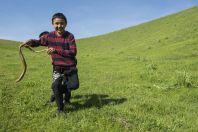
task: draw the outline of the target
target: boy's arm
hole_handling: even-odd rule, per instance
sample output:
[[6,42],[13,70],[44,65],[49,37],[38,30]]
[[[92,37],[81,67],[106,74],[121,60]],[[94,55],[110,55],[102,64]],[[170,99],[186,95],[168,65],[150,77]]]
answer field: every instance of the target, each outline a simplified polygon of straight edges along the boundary
[[45,46],[49,45],[47,43],[47,36],[44,36],[42,37],[38,40],[34,39],[30,39],[24,42],[24,44],[26,44],[32,47]]
[[69,50],[60,49],[56,49],[56,51],[59,55],[67,57],[65,56],[76,56],[77,52],[77,49],[74,36],[72,35],[70,35],[69,38]]

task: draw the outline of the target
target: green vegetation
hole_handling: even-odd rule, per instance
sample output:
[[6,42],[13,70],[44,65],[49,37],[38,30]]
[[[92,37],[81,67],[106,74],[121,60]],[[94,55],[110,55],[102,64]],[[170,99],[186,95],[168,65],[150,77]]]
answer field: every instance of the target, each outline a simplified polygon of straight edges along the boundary
[[26,49],[24,51],[28,66],[28,69],[24,79],[19,83],[15,84],[15,80],[21,72],[22,69],[18,54],[18,42],[2,40],[0,42],[1,59],[0,68],[0,97],[1,106],[0,125],[1,131],[98,131],[180,131],[198,131],[198,110],[198,20],[198,6],[181,12],[146,23],[104,35],[85,39],[81,39],[77,41],[78,49],[78,61],[79,75],[81,84],[79,89],[73,92],[71,100],[72,104],[66,106],[67,113],[60,117],[55,116],[56,107],[55,103],[51,104],[45,104],[49,98],[51,93],[51,69],[50,59],[47,54],[43,53],[37,54],[30,52]]

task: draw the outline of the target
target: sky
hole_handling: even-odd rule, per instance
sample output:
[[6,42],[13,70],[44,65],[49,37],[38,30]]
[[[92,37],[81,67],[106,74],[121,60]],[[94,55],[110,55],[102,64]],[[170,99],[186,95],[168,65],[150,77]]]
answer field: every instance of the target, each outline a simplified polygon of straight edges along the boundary
[[190,8],[194,6],[198,5],[198,0],[1,0],[0,5],[0,39],[3,39],[19,41],[24,41],[31,38],[34,39],[38,39],[39,34],[43,31],[54,31],[53,27],[51,23],[51,18],[55,13],[59,12],[63,13],[67,17],[68,23],[66,28],[69,32],[73,33],[76,39],[85,38],[99,35],[104,34],[143,23],[155,19],[174,13]]

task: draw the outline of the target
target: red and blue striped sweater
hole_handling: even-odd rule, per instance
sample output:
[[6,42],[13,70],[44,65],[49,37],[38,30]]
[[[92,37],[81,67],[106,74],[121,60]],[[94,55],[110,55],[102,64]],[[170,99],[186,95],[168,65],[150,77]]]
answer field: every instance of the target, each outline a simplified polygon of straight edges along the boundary
[[77,64],[76,56],[77,52],[77,49],[74,36],[70,32],[66,31],[65,32],[61,37],[56,35],[56,31],[52,31],[54,32],[50,32],[49,34],[42,37],[38,40],[33,40],[29,45],[32,47],[42,46],[46,46],[49,48],[53,48],[55,49],[57,53],[53,54],[51,54],[52,64],[52,65],[56,66],[67,67],[75,67]]

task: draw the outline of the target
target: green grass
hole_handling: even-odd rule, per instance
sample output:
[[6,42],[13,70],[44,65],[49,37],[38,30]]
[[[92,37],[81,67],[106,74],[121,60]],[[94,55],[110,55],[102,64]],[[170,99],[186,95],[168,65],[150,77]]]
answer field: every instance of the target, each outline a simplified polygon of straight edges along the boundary
[[95,37],[77,40],[78,50],[78,65],[80,81],[80,88],[72,93],[71,105],[66,105],[67,113],[60,117],[55,116],[56,107],[56,103],[45,105],[46,101],[49,99],[51,92],[51,71],[52,69],[49,56],[44,53],[35,54],[25,49],[24,51],[28,66],[28,69],[24,79],[19,83],[15,83],[15,80],[21,72],[22,69],[18,54],[18,48],[19,42],[0,40],[1,61],[0,66],[0,84],[1,106],[0,125],[1,131],[98,131],[180,131],[198,131],[198,110],[198,47],[198,7],[194,7],[182,12],[165,17],[143,24],[107,34]]

